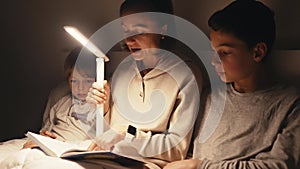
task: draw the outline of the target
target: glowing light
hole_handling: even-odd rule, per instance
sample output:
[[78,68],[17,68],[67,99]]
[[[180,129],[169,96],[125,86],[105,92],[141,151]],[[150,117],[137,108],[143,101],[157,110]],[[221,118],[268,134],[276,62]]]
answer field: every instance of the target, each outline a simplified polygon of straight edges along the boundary
[[70,26],[64,26],[65,31],[67,32],[78,41],[85,47],[90,51],[96,56],[104,59],[106,62],[109,61],[109,58],[98,48],[82,34],[77,28]]

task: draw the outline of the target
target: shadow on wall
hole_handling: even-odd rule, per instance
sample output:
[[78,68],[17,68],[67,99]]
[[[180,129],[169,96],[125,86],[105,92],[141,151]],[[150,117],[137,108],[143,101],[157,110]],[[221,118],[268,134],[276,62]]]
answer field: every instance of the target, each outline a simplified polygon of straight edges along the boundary
[[274,50],[271,57],[273,57],[270,61],[270,65],[273,72],[274,70],[274,76],[280,80],[280,81],[288,83],[300,88],[300,50]]

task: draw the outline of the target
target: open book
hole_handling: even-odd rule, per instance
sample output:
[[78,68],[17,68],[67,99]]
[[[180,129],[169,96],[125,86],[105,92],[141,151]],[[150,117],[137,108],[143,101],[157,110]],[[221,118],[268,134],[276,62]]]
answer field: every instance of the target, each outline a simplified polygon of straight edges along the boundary
[[84,161],[91,160],[95,161],[100,160],[107,160],[115,162],[121,165],[128,166],[134,166],[141,169],[144,164],[144,162],[128,157],[113,153],[114,152],[108,151],[88,151],[88,147],[92,142],[92,140],[89,140],[77,143],[72,143],[60,141],[55,139],[30,132],[27,132],[26,136],[32,141],[39,146],[40,149],[44,151],[47,155],[55,157],[58,157],[71,160],[86,160]]

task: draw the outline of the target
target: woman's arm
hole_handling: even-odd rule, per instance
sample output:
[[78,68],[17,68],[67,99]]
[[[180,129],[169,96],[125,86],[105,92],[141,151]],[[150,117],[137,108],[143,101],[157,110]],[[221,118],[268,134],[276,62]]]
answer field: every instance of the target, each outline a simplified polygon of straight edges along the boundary
[[[195,80],[193,77],[189,76],[183,80],[181,84],[185,84],[179,86],[179,91],[177,94],[175,103],[169,118],[162,123],[168,123],[168,128],[164,132],[160,133],[155,132],[147,130],[138,130],[135,137],[128,145],[136,149],[138,154],[143,157],[148,157],[155,158],[167,161],[181,160],[185,158],[189,147],[194,126],[194,123],[197,116],[199,105],[199,89]],[[172,84],[164,84],[167,85],[172,86]]]

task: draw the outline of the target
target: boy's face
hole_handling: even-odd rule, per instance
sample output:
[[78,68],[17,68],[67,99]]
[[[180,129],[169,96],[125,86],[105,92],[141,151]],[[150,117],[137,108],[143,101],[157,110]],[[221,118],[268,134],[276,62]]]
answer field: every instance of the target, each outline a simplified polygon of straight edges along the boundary
[[254,60],[255,53],[247,47],[246,43],[237,38],[233,34],[217,31],[211,30],[210,34],[210,38],[212,46],[215,51],[218,55],[213,57],[212,64],[214,66],[217,73],[220,77],[222,81],[227,82],[241,82],[250,78],[256,70],[256,63]]
[[95,78],[85,77],[81,75],[80,75],[76,69],[75,68],[69,78],[69,85],[71,89],[72,93],[73,96],[80,100],[85,100],[86,97],[89,90],[92,85],[93,82],[95,82]]

